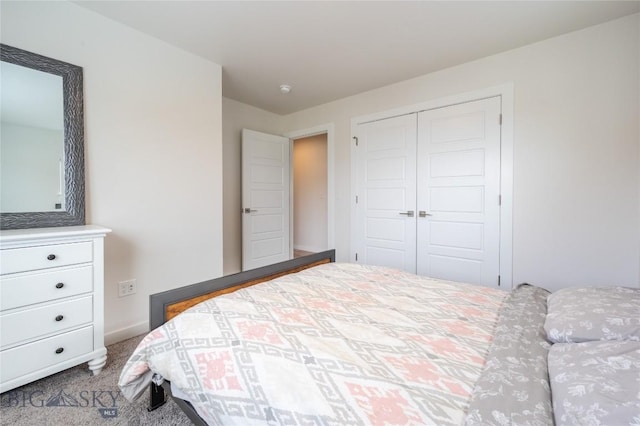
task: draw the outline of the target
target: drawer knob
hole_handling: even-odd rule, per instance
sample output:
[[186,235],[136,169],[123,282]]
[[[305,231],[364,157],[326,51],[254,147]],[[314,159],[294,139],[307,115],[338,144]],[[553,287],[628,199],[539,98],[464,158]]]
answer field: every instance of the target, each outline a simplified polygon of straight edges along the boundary
[[64,287],[64,283],[60,282],[61,283],[58,283],[54,286],[58,289],[60,289]]
[[48,260],[54,260],[56,257],[56,255],[54,254],[49,254],[47,257]]
[[55,317],[55,321],[59,321],[58,322],[62,320],[63,320],[64,316],[63,318],[63,315],[59,315]]
[[64,348],[60,347],[61,348],[57,348],[55,352],[57,354],[61,354],[64,350]]

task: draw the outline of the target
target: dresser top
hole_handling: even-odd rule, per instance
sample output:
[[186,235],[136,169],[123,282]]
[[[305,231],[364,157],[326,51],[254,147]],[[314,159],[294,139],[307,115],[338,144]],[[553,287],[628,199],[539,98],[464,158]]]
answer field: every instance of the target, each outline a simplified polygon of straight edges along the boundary
[[20,242],[34,240],[54,239],[78,237],[99,236],[103,236],[112,231],[110,229],[96,225],[83,225],[81,226],[55,227],[43,228],[18,229],[14,230],[0,230],[0,242],[5,243]]

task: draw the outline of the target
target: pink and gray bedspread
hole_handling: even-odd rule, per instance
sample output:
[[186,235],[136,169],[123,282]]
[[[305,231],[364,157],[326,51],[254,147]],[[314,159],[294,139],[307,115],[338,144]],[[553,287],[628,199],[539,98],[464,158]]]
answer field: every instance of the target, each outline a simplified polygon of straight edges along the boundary
[[177,316],[145,337],[123,369],[119,384],[128,400],[139,397],[151,381],[169,380],[208,424],[315,424],[330,425],[355,424],[474,425],[550,425],[554,423],[547,363],[550,344],[544,329],[548,291],[525,285],[509,293],[473,285],[436,280],[382,267],[335,263],[323,265],[206,301]]

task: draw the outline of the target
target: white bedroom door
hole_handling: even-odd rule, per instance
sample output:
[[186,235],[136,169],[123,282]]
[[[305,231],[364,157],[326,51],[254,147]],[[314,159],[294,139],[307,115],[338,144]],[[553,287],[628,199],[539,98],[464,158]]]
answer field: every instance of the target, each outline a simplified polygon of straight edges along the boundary
[[416,138],[417,122],[416,113],[358,125],[357,134],[357,190],[355,231],[358,236],[356,240],[356,261],[366,264],[382,265],[416,273],[416,241],[415,237],[416,217]]
[[290,241],[290,155],[291,147],[289,138],[243,129],[242,136],[242,269],[247,270],[290,259],[291,254]]
[[417,242],[417,274],[450,280],[466,282],[495,287],[499,286],[500,194],[500,133],[501,97],[485,99],[421,112],[418,116]]

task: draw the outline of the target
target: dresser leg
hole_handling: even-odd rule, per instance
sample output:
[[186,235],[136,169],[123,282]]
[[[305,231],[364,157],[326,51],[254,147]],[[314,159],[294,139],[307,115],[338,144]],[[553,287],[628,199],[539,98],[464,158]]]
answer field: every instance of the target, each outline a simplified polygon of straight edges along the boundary
[[102,370],[106,363],[107,357],[107,353],[106,349],[105,349],[103,354],[100,356],[89,361],[88,364],[89,368],[92,372],[94,376],[99,374]]

